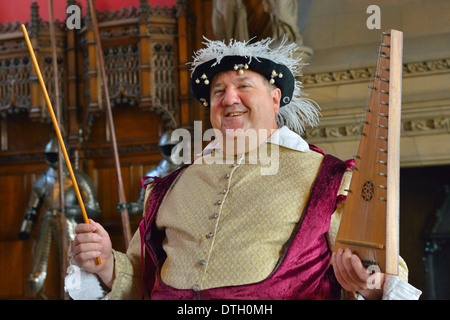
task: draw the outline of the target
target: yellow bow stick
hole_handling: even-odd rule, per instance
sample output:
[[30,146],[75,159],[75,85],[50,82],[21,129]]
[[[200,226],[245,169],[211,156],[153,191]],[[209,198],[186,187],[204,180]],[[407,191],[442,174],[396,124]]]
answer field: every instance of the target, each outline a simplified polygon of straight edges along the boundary
[[[24,24],[21,24],[22,31],[24,35],[31,57],[34,66],[36,70],[37,74],[47,105],[57,136],[60,146],[64,156],[65,161],[69,171],[70,175],[76,194],[82,213],[85,223],[90,224],[87,214],[75,176],[70,161],[57,120],[41,73],[29,36],[26,28]],[[97,257],[97,263],[101,265],[101,261],[99,257]]]

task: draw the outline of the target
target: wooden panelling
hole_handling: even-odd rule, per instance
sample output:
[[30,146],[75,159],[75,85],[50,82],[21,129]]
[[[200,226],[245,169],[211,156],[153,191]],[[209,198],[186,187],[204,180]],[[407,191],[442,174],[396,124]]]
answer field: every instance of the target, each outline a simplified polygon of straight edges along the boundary
[[29,262],[28,254],[30,245],[29,243],[18,240],[12,241],[2,241],[0,243],[0,271],[1,269],[0,278],[0,299],[5,298],[21,298],[25,297],[26,291],[26,277],[28,276]]
[[[177,9],[150,6],[144,1],[139,1],[139,10],[130,7],[114,13],[107,11],[99,15],[99,26],[104,52],[121,168],[127,203],[139,200],[141,188],[140,181],[142,176],[162,159],[158,146],[159,139],[166,130],[180,126],[181,122],[180,100],[178,85],[183,82],[184,125],[194,120],[187,88],[188,76],[185,66],[180,67],[179,61],[186,62],[191,56],[190,36],[193,26],[184,20],[183,36],[178,39]],[[26,241],[19,240],[18,236],[33,184],[48,167],[43,153],[45,146],[55,133],[48,118],[41,90],[37,82],[23,46],[22,34],[16,26],[0,29],[0,47],[8,49],[0,51],[1,72],[0,83],[2,95],[0,99],[0,248],[0,299],[42,299],[44,296],[28,297],[26,288],[35,246],[39,232],[40,216],[33,229],[30,239]],[[121,217],[117,209],[118,198],[117,179],[108,127],[99,76],[95,46],[92,36],[92,26],[87,20],[80,30],[66,30],[61,23],[57,28],[57,52],[61,59],[60,82],[62,90],[63,121],[61,126],[73,166],[88,174],[93,181],[102,213],[97,220],[102,223],[110,234],[115,249],[125,251]],[[50,47],[48,24],[40,18],[37,8],[32,6],[32,22],[27,25],[42,70],[48,75],[46,81],[51,99],[54,94],[51,69],[49,61]],[[48,272],[43,293],[47,299],[61,299],[61,272],[55,243],[52,243],[48,264]],[[137,229],[142,217],[140,213],[129,218],[132,234]],[[13,95],[6,95],[15,84]],[[182,6],[182,10],[186,10],[186,4],[181,0]],[[180,56],[178,47],[184,48]]]
[[[202,130],[210,128],[209,111],[191,97],[189,90],[190,72],[186,63],[192,61],[192,52],[202,47],[203,36],[214,40],[211,20],[212,0],[176,1],[176,8],[151,7],[147,1],[139,1],[139,9],[128,7],[116,12],[105,11],[99,14],[99,28],[105,60],[122,176],[127,203],[139,200],[141,177],[162,159],[158,146],[159,139],[166,130],[179,127],[190,128],[197,121],[203,121]],[[45,146],[55,133],[47,115],[41,89],[33,76],[36,72],[30,65],[19,26],[0,29],[0,47],[7,49],[0,51],[0,60],[12,65],[3,71],[0,83],[3,92],[9,92],[14,80],[23,79],[11,97],[0,97],[0,204],[0,298],[26,299],[26,281],[31,265],[39,224],[38,220],[28,241],[20,241],[17,236],[21,225],[32,185],[47,168],[43,154]],[[91,22],[87,18],[79,30],[67,30],[62,23],[56,28],[58,56],[61,60],[59,73],[62,97],[63,121],[61,127],[66,139],[73,166],[87,173],[93,181],[102,213],[98,219],[110,233],[114,249],[125,251],[120,214],[117,209],[118,198],[117,179],[101,87]],[[51,98],[53,97],[50,45],[48,24],[41,18],[37,6],[33,4],[28,29],[41,67],[47,75],[46,81]],[[44,293],[48,299],[62,298],[58,258],[53,243],[50,255]],[[132,234],[137,228],[142,215],[129,217]],[[260,14],[261,7],[251,11]]]
[[7,141],[7,149],[0,153],[0,157],[2,154],[6,155],[13,154],[17,155],[19,154],[42,153],[43,149],[50,139],[53,133],[53,128],[48,124],[40,122],[30,121],[28,113],[24,110],[17,113],[8,115],[6,125],[7,129],[7,133],[6,137]]
[[14,175],[10,175],[0,176],[0,203],[2,204],[0,212],[0,241],[4,241],[17,239],[23,217],[28,199],[26,198],[26,194],[30,188],[29,189],[30,180],[31,180],[29,176],[22,174],[16,174]]

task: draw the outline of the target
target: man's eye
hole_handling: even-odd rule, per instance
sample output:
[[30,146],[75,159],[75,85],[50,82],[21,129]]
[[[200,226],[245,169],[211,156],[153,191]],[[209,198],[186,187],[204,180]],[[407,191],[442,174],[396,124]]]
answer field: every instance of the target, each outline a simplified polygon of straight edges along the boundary
[[215,95],[219,95],[223,93],[225,91],[221,89],[219,90],[214,90],[213,94]]

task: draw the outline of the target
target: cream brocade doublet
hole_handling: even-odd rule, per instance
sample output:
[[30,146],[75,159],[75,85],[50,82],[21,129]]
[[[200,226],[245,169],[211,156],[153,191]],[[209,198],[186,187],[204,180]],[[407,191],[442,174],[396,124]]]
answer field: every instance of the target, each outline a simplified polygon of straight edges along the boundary
[[[161,277],[164,283],[179,289],[204,289],[229,285],[245,284],[264,280],[274,269],[283,251],[284,245],[291,235],[303,212],[324,156],[314,151],[301,152],[279,146],[279,154],[278,173],[271,175],[261,175],[261,164],[248,164],[250,155],[236,159],[236,164],[195,164],[202,160],[206,160],[215,154],[208,155],[191,165],[180,175],[164,198],[157,216],[156,223],[158,228],[165,229],[166,235],[163,245],[167,258],[161,270]],[[112,290],[108,295],[108,299],[138,299],[140,295],[141,252],[139,231],[135,233],[126,254],[114,251],[115,261],[115,279]],[[328,238],[330,246],[334,245],[343,206],[339,205],[332,217]],[[350,183],[351,174],[349,170],[344,177],[338,194],[344,194]],[[400,279],[407,281],[407,266],[400,258]],[[151,185],[147,188],[146,201],[151,191]]]
[[[282,253],[283,246],[287,241],[300,218],[324,156],[315,152],[300,153],[289,149],[277,146],[279,156],[272,153],[272,161],[280,161],[269,165],[279,169],[273,174],[261,175],[261,165],[249,163],[253,153],[237,159],[235,164],[193,164],[182,174],[161,205],[156,222],[157,227],[166,230],[166,238],[162,245],[168,257],[162,268],[161,277],[166,284],[179,289],[189,289],[195,286],[201,290],[216,287],[252,283],[265,279],[275,267]],[[202,161],[211,162],[212,154],[205,157]]]

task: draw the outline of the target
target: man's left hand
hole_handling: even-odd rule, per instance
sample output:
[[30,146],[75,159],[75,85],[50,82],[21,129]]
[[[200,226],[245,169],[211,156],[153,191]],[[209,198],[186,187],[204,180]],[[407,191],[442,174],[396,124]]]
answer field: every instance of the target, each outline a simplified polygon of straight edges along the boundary
[[369,279],[372,275],[363,265],[359,257],[351,252],[348,248],[344,250],[340,249],[332,255],[331,261],[333,265],[335,275],[338,281],[345,290],[350,291],[356,291],[368,300],[376,300],[382,298],[385,276],[383,273],[379,273],[379,278],[375,280],[380,281],[374,285],[376,286],[368,286],[371,284]]

